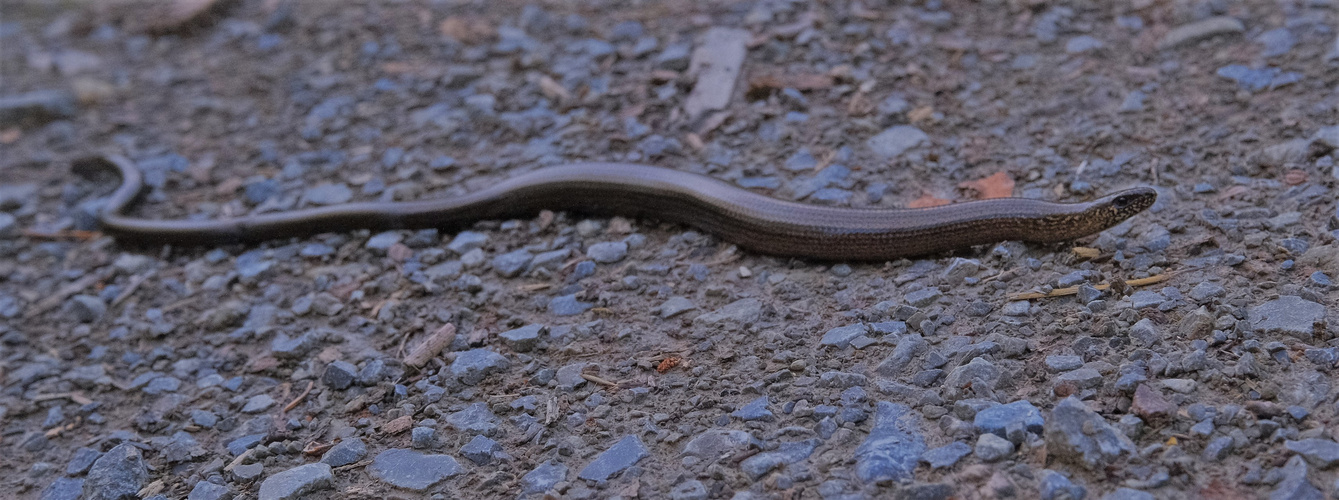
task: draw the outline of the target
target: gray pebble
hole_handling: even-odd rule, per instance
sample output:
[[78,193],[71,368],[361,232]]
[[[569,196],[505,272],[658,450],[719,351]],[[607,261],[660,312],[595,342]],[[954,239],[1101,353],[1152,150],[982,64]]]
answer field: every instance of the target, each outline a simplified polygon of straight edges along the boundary
[[1102,500],[1156,500],[1155,496],[1146,492],[1129,488],[1121,487],[1102,497]]
[[366,242],[365,247],[372,250],[376,250],[384,252],[392,246],[402,241],[403,235],[397,231],[389,231],[375,234]]
[[1176,48],[1216,36],[1240,33],[1245,31],[1244,25],[1237,19],[1225,16],[1218,16],[1204,19],[1176,27],[1165,34],[1158,43],[1157,48],[1161,50]]
[[462,231],[456,235],[453,239],[447,246],[447,248],[458,255],[462,255],[472,250],[481,249],[488,241],[488,234],[472,231]]
[[0,96],[0,125],[7,127],[43,123],[55,120],[74,117],[77,112],[77,103],[76,96],[71,92],[63,90],[39,90],[26,93]]
[[96,449],[85,447],[79,447],[74,453],[66,468],[65,473],[71,476],[80,475],[89,470],[95,461],[104,454]]
[[495,454],[501,451],[501,445],[495,441],[482,435],[477,435],[459,450],[461,455],[477,465],[482,466],[487,465],[492,462]]
[[948,445],[928,450],[920,457],[921,461],[929,464],[932,469],[946,468],[951,467],[964,457],[972,453],[972,447],[965,443],[956,441]]
[[521,495],[529,495],[547,492],[560,482],[565,481],[569,469],[564,465],[550,461],[546,461],[524,475],[521,481]]
[[675,296],[669,298],[657,308],[661,317],[666,318],[670,318],[682,313],[696,309],[696,305],[688,298],[679,296]]
[[832,346],[839,349],[847,347],[856,338],[865,335],[870,331],[868,326],[862,323],[855,324],[838,327],[828,330],[821,339],[820,344],[826,346]]
[[411,431],[411,446],[421,449],[428,448],[434,445],[436,440],[436,429],[429,427],[414,427]]
[[774,414],[767,408],[770,403],[769,397],[764,395],[743,406],[731,413],[731,416],[738,418],[745,421],[770,421],[774,419]]
[[985,462],[993,462],[1006,458],[1014,452],[1014,445],[1009,441],[1001,437],[991,433],[984,433],[979,436],[974,452],[975,456]]
[[226,486],[209,482],[210,481],[200,480],[187,496],[187,500],[222,500],[233,497],[232,491]]
[[451,427],[459,432],[473,434],[492,435],[498,431],[498,418],[491,410],[487,403],[477,402],[468,406],[463,410],[448,415],[445,420]]
[[97,297],[89,295],[76,295],[67,300],[64,310],[67,315],[76,321],[83,323],[89,323],[95,321],[100,318],[106,313],[107,307],[105,303]]
[[122,443],[113,448],[93,462],[83,488],[84,498],[92,500],[119,500],[127,498],[137,498],[137,492],[148,482],[149,472],[139,449],[130,443]]
[[574,293],[555,297],[551,299],[548,305],[548,313],[558,316],[573,316],[581,314],[594,307],[593,303],[579,301]]
[[587,248],[586,255],[589,258],[598,263],[615,263],[621,261],[626,257],[628,250],[628,245],[623,242],[603,242],[596,243]]
[[821,441],[815,439],[805,440],[805,441],[782,443],[774,450],[760,453],[746,459],[740,463],[740,469],[755,481],[769,472],[777,468],[807,459],[813,452]]
[[1054,373],[1063,372],[1074,370],[1083,366],[1082,358],[1078,356],[1066,355],[1050,355],[1045,358],[1045,364],[1048,370]]
[[533,255],[528,250],[522,249],[498,255],[492,259],[491,263],[494,270],[501,276],[507,278],[512,278],[518,276],[526,270],[533,258]]
[[345,439],[325,452],[320,461],[332,467],[339,467],[355,463],[361,460],[366,456],[367,448],[364,441],[355,437]]
[[1134,452],[1134,444],[1127,436],[1107,422],[1102,416],[1091,410],[1077,398],[1070,396],[1059,402],[1052,411],[1044,429],[1044,436],[1049,452],[1060,460],[1078,464],[1089,470],[1098,470],[1125,454]]
[[353,198],[353,192],[346,184],[340,183],[338,184],[325,184],[312,187],[307,189],[304,193],[303,198],[308,203],[316,205],[333,205],[347,203]]
[[258,394],[248,399],[242,410],[243,413],[251,414],[263,412],[274,406],[276,402],[272,397],[267,394]]
[[357,375],[357,367],[351,363],[341,360],[336,360],[328,365],[322,376],[322,381],[328,386],[337,390],[342,390],[346,389],[353,384]]
[[450,366],[450,374],[462,383],[468,385],[478,385],[487,375],[507,369],[510,365],[506,357],[493,351],[483,348],[459,352]]
[[608,449],[601,453],[584,468],[580,472],[577,477],[590,481],[606,481],[612,476],[634,465],[643,458],[650,454],[637,435],[627,435]]
[[866,440],[855,450],[856,468],[856,475],[862,482],[869,483],[886,480],[899,481],[910,480],[922,454],[926,449],[925,441],[918,424],[919,415],[911,413],[910,408],[904,405],[882,401],[877,404],[875,421]]
[[523,327],[503,332],[499,335],[508,345],[513,351],[520,352],[528,352],[534,349],[538,345],[541,335],[547,331],[547,327],[540,324],[531,324]]
[[1322,439],[1314,438],[1295,441],[1285,441],[1284,446],[1287,450],[1297,454],[1302,457],[1311,465],[1324,469],[1328,469],[1339,463],[1339,444],[1329,439]]
[[926,133],[911,125],[898,125],[887,129],[871,138],[866,142],[866,146],[877,156],[886,159],[898,157],[908,150],[929,142],[929,137]]
[[677,484],[670,490],[669,497],[672,500],[705,500],[709,497],[709,493],[706,487],[701,481],[695,480],[689,480]]
[[1087,35],[1080,35],[1072,38],[1067,41],[1065,47],[1066,54],[1081,54],[1090,52],[1101,49],[1106,45],[1101,40]]
[[1200,303],[1206,302],[1210,299],[1223,296],[1227,293],[1223,286],[1213,282],[1204,281],[1195,285],[1188,294],[1190,298]]
[[393,486],[413,491],[424,491],[443,480],[465,472],[454,458],[447,455],[426,455],[412,450],[396,448],[386,450],[377,455],[367,469],[373,477]]
[[59,477],[40,492],[39,500],[80,500],[84,498],[83,493],[85,479],[81,478]]
[[1255,329],[1263,333],[1282,333],[1307,341],[1311,340],[1316,329],[1316,325],[1325,320],[1326,312],[1324,306],[1293,295],[1286,295],[1250,309],[1249,314],[1250,319],[1255,322]]
[[1039,477],[1039,487],[1042,500],[1082,500],[1086,497],[1087,491],[1083,486],[1076,485],[1062,473],[1048,469],[1043,469]]

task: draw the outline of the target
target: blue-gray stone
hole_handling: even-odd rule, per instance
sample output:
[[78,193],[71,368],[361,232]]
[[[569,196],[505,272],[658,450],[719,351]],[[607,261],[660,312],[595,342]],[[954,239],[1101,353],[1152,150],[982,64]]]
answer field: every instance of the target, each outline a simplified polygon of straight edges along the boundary
[[606,480],[613,475],[634,465],[643,458],[650,454],[637,435],[627,435],[611,447],[599,455],[579,473],[578,477],[585,480],[601,482]]
[[330,465],[323,463],[313,463],[295,467],[272,475],[264,480],[260,487],[258,496],[259,500],[292,500],[301,498],[315,491],[327,488],[332,484],[333,477]]
[[344,439],[344,440],[330,448],[322,457],[320,461],[334,467],[339,467],[355,463],[361,460],[366,456],[367,450],[366,444],[362,439],[355,437]]
[[499,335],[508,345],[513,351],[520,352],[527,352],[534,349],[538,345],[541,334],[547,330],[546,326],[539,324],[531,324],[523,327],[503,332]]
[[866,483],[889,480],[900,482],[906,482],[913,479],[913,473],[922,453],[926,450],[925,440],[919,429],[918,423],[919,415],[910,413],[910,408],[905,405],[887,402],[878,402],[875,421],[868,437],[855,451],[857,478]]
[[854,324],[833,328],[827,331],[823,336],[820,342],[821,345],[836,347],[840,349],[849,346],[852,340],[860,336],[864,335],[869,331],[869,327],[862,323]]
[[1286,28],[1281,27],[1261,33],[1255,38],[1264,48],[1260,56],[1268,58],[1286,54],[1294,47],[1297,42],[1296,37]]
[[156,395],[175,392],[180,388],[182,381],[174,377],[168,376],[153,378],[142,390],[145,394]]
[[1078,399],[1070,395],[1055,406],[1045,424],[1044,436],[1049,452],[1058,459],[1077,463],[1089,470],[1098,470],[1117,459],[1124,454],[1134,452],[1134,445],[1130,438],[1107,422],[1105,418],[1090,409]]
[[346,203],[352,199],[353,195],[353,191],[345,184],[340,183],[338,184],[325,184],[312,187],[307,189],[304,193],[304,199],[309,203],[316,205],[333,205]]
[[479,348],[458,353],[450,366],[450,372],[452,376],[467,385],[477,385],[487,376],[495,372],[505,370],[510,366],[507,358],[495,352],[485,348]]
[[492,264],[493,269],[502,277],[511,278],[520,275],[529,265],[533,258],[532,254],[527,249],[521,249],[506,253],[493,257]]
[[938,288],[925,288],[907,294],[905,298],[908,303],[915,307],[922,308],[926,307],[936,302],[942,295]]
[[1082,486],[1073,484],[1065,475],[1050,469],[1043,469],[1039,476],[1039,487],[1042,500],[1084,500],[1088,491]]
[[1253,92],[1268,89],[1273,89],[1301,81],[1302,73],[1292,72],[1287,72],[1275,67],[1270,67],[1255,69],[1242,65],[1234,64],[1221,67],[1215,72],[1218,76],[1235,81],[1242,88]]
[[781,466],[792,464],[807,459],[821,442],[817,439],[810,439],[805,441],[782,443],[773,451],[759,453],[741,462],[739,467],[754,480]]
[[1323,469],[1327,469],[1339,463],[1339,443],[1328,439],[1311,438],[1297,441],[1288,440],[1284,442],[1286,449],[1301,456],[1310,464]]
[[802,147],[794,154],[787,159],[783,164],[783,168],[790,171],[810,171],[817,167],[818,162],[807,147]]
[[1303,340],[1311,340],[1316,329],[1316,325],[1324,320],[1326,315],[1325,307],[1319,303],[1309,301],[1297,296],[1285,295],[1250,309],[1249,316],[1255,323],[1255,329],[1263,333],[1281,333],[1293,336]]
[[244,405],[241,411],[248,414],[264,412],[277,403],[270,395],[261,393],[250,397]]
[[528,495],[542,493],[546,492],[558,483],[565,480],[569,469],[564,465],[547,461],[524,475],[521,481],[522,495]]
[[446,247],[457,254],[463,254],[475,249],[482,248],[488,241],[488,234],[472,231],[462,231],[456,235],[453,239]]
[[352,385],[356,378],[357,374],[357,367],[351,363],[341,360],[337,360],[330,363],[327,367],[322,376],[322,381],[327,385],[337,390],[343,390]]
[[231,498],[233,492],[226,486],[209,482],[210,481],[201,480],[195,485],[187,496],[187,500],[221,500],[225,498]]
[[118,500],[137,497],[138,491],[148,482],[149,474],[139,449],[130,443],[123,443],[114,447],[96,460],[91,467],[84,485],[84,497],[91,500]]
[[93,322],[105,314],[107,307],[105,303],[97,297],[90,295],[81,295],[72,296],[65,305],[64,310],[71,318],[78,322],[87,323]]
[[375,235],[369,238],[365,245],[368,249],[384,251],[388,249],[392,246],[398,243],[403,239],[403,235],[397,231],[387,231]]
[[1222,296],[1226,293],[1225,287],[1217,283],[1207,281],[1203,281],[1193,286],[1188,295],[1197,302],[1204,302],[1210,299]]
[[879,336],[893,335],[894,337],[904,335],[907,331],[907,326],[905,322],[901,321],[885,321],[870,324],[870,330],[874,335]]
[[501,445],[495,441],[482,435],[476,435],[473,439],[460,449],[460,454],[477,465],[482,466],[489,464],[493,459],[495,453],[501,451]]
[[253,434],[243,436],[230,441],[225,445],[230,454],[236,456],[241,454],[252,447],[263,442],[267,434],[265,433]]
[[991,433],[983,433],[979,435],[974,452],[977,458],[984,462],[994,462],[1007,457],[1014,452],[1014,444],[1004,438]]
[[85,479],[79,478],[60,477],[43,489],[38,500],[79,500],[82,498]]
[[896,158],[908,150],[929,142],[929,137],[926,133],[911,125],[899,125],[887,129],[869,139],[866,144],[870,151],[879,157],[886,159]]
[[770,421],[774,418],[774,414],[767,408],[770,402],[768,396],[764,395],[755,399],[731,413],[730,415],[745,421]]
[[920,460],[930,465],[932,469],[951,467],[957,463],[960,459],[972,453],[972,447],[964,442],[956,441],[948,445],[928,450],[921,455]]
[[588,247],[586,253],[587,257],[598,263],[615,263],[621,261],[626,257],[628,250],[628,245],[624,242],[619,241],[617,242],[602,242],[593,244]]
[[436,429],[432,427],[414,427],[411,431],[411,446],[421,449],[431,447],[436,441]]
[[441,481],[462,473],[463,469],[455,459],[447,455],[428,455],[406,449],[397,448],[386,450],[377,455],[367,469],[376,478],[395,487],[416,491],[424,491]]
[[1148,307],[1156,306],[1162,303],[1165,299],[1161,294],[1155,291],[1145,290],[1141,290],[1131,294],[1130,298],[1133,308],[1138,309]]
[[92,448],[84,447],[76,449],[66,468],[66,475],[74,476],[82,474],[88,470],[96,460],[102,456],[102,452]]
[[663,318],[670,318],[677,315],[698,308],[689,298],[679,296],[675,296],[669,298],[658,307],[659,313]]
[[548,305],[548,309],[549,313],[559,316],[571,316],[578,315],[594,307],[593,303],[579,301],[574,293],[555,297],[551,299]]
[[451,414],[446,417],[446,422],[458,431],[473,434],[491,435],[497,431],[498,418],[491,410],[488,404],[483,402],[477,402],[470,405],[463,410]]
[[1027,400],[1019,400],[1006,404],[994,406],[977,411],[974,417],[973,424],[978,432],[986,432],[994,434],[1000,437],[1006,437],[1006,429],[1012,425],[1020,425],[1026,430],[1040,435],[1043,431],[1044,421],[1040,410]]

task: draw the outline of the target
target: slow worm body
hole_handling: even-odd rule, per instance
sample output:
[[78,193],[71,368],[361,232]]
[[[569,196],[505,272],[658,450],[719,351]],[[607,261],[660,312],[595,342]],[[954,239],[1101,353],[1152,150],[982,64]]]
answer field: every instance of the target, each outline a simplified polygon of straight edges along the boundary
[[1003,241],[1058,242],[1089,235],[1117,224],[1153,205],[1157,193],[1150,188],[1133,188],[1083,203],[1059,203],[1019,198],[1002,198],[918,209],[861,209],[820,206],[780,200],[751,192],[710,177],[653,166],[619,163],[577,163],[537,169],[476,192],[453,198],[408,202],[357,203],[206,221],[141,219],[124,215],[143,191],[142,173],[129,159],[116,156],[86,158],[75,162],[76,171],[116,170],[123,181],[102,210],[100,220],[104,233],[143,244],[206,245],[260,241],[363,228],[379,230],[417,228],[459,229],[478,221],[530,216],[542,209],[654,219],[697,227],[749,250],[766,254],[826,260],[885,260],[923,255]]

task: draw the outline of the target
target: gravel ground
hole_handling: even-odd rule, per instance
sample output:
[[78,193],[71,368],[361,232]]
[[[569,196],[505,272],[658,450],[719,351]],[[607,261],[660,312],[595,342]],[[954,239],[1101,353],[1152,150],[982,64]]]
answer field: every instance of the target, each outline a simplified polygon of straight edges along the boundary
[[[47,499],[226,498],[816,498],[1322,498],[1339,494],[1336,388],[1330,378],[1339,359],[1339,205],[1339,41],[1333,0],[1067,2],[1050,0],[886,2],[543,2],[222,0],[210,2],[76,4],[66,10],[21,1],[0,6],[0,464],[0,497]],[[484,221],[465,231],[362,231],[223,248],[130,247],[88,230],[114,179],[72,176],[70,159],[110,151],[136,160],[153,187],[138,214],[155,218],[210,218],[364,200],[408,200],[461,194],[544,165],[579,159],[647,162],[710,175],[778,197],[822,204],[891,207],[972,197],[962,183],[1003,174],[1017,196],[1077,201],[1131,185],[1153,185],[1161,195],[1154,209],[1081,244],[1097,253],[1012,242],[952,255],[884,263],[821,263],[756,256],[680,225],[546,213],[527,220]],[[1010,294],[1078,286],[1075,296],[1017,301]]]

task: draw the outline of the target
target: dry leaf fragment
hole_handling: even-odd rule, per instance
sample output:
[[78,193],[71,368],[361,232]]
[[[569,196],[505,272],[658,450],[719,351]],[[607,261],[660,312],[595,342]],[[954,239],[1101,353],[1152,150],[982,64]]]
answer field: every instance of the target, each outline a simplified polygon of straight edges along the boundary
[[1015,184],[1014,180],[1005,172],[1001,171],[982,179],[971,181],[966,181],[959,184],[959,188],[972,190],[978,193],[977,199],[986,199],[1010,197],[1012,195]]
[[949,204],[950,200],[938,198],[928,193],[923,195],[919,198],[911,202],[906,206],[909,208],[925,208],[941,206]]

